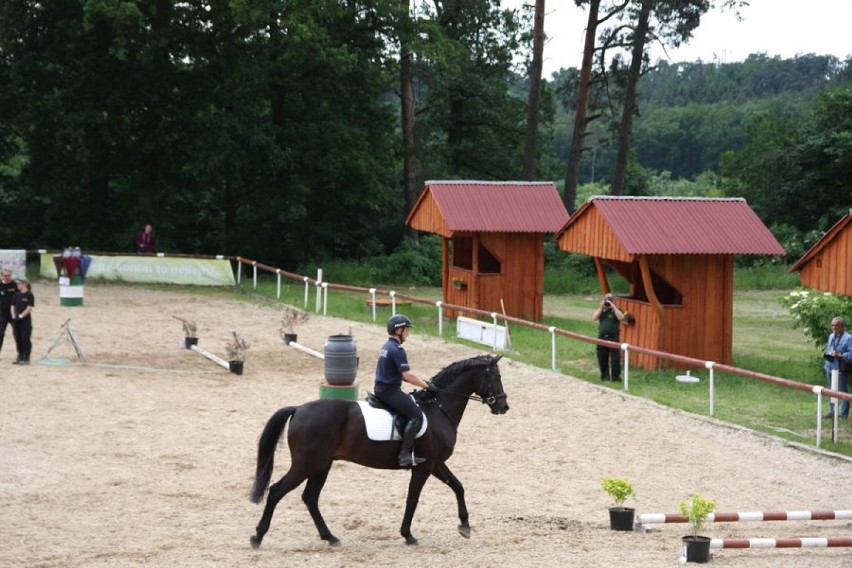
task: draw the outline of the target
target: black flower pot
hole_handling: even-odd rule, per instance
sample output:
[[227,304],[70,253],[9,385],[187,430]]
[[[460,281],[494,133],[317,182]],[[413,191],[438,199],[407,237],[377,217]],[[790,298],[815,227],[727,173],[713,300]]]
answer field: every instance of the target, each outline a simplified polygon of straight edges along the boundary
[[190,349],[191,349],[191,346],[199,344],[198,343],[198,338],[196,337],[185,337],[185,343],[184,341],[185,348]]
[[685,558],[686,562],[705,563],[709,562],[709,555],[711,540],[709,537],[689,535],[682,537],[683,547],[681,557]]
[[285,345],[289,345],[292,342],[297,342],[297,334],[295,333],[285,333],[284,336],[283,340],[284,338]]
[[610,526],[611,530],[624,531],[632,531],[635,509],[626,507],[609,507],[610,521]]
[[229,371],[237,375],[243,375],[244,361],[239,361],[233,360],[229,362]]

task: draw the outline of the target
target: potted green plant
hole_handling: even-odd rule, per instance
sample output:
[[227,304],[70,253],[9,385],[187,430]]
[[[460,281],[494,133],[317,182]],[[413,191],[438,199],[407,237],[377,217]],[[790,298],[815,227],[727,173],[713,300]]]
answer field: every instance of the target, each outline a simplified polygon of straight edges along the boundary
[[297,335],[294,328],[308,321],[309,317],[308,313],[292,306],[286,306],[282,314],[281,326],[280,333],[282,338],[287,346],[291,342],[297,341]]
[[229,368],[231,372],[238,375],[242,375],[243,371],[246,352],[249,348],[248,342],[239,336],[236,332],[232,332],[232,338],[226,344],[226,351],[228,356]]
[[626,325],[632,325],[636,322],[635,317],[630,311],[626,311],[622,314],[624,315],[623,322]]
[[681,553],[681,559],[685,559],[686,562],[705,563],[709,561],[710,538],[698,534],[702,529],[708,517],[715,509],[716,505],[715,501],[709,500],[694,492],[688,501],[680,501],[679,508],[681,515],[686,517],[692,528],[692,534],[682,537],[683,546]]
[[460,290],[464,290],[467,286],[466,282],[463,278],[457,277],[452,278],[453,287]]
[[627,479],[622,479],[611,477],[604,477],[601,481],[601,488],[614,500],[614,505],[609,508],[610,518],[610,526],[611,530],[629,531],[633,529],[633,522],[635,510],[634,508],[624,506],[625,501],[631,496],[635,497],[635,493],[632,485]]
[[197,345],[198,341],[197,332],[197,322],[193,320],[189,320],[176,316],[172,316],[181,322],[185,338],[184,339],[184,345],[188,350],[193,345]]

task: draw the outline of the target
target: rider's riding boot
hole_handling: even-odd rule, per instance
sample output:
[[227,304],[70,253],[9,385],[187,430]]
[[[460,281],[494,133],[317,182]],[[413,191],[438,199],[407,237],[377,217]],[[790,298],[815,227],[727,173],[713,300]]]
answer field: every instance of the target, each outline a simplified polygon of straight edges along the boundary
[[406,425],[402,438],[402,448],[398,456],[398,463],[400,467],[412,467],[424,462],[425,459],[414,455],[413,448],[415,437],[422,424],[421,420],[409,420]]

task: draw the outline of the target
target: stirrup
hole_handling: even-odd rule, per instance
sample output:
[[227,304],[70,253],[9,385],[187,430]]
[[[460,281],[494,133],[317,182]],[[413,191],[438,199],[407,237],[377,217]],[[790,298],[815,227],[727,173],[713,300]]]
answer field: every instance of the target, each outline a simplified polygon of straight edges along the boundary
[[425,459],[414,455],[413,451],[399,454],[398,459],[398,465],[401,467],[413,467],[422,463],[426,461]]

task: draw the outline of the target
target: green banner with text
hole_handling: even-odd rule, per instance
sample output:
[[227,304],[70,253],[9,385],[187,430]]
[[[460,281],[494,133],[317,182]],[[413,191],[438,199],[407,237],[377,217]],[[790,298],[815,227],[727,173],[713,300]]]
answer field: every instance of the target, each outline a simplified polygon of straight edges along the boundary
[[[89,255],[92,260],[85,278],[90,278],[138,283],[166,283],[170,284],[218,286],[235,285],[235,280],[230,261],[226,259],[203,259],[149,256],[113,256]],[[40,260],[40,276],[47,278],[58,278],[53,258],[57,255],[42,252]]]

